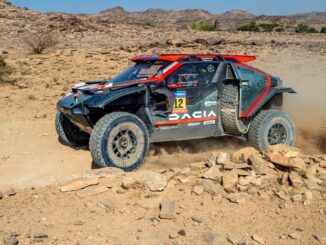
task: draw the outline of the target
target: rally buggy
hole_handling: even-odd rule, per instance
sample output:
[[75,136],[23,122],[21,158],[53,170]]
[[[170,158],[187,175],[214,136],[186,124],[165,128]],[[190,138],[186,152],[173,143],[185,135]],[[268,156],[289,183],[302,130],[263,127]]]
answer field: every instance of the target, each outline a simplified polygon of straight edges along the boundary
[[218,54],[206,55],[172,54],[174,55],[160,55],[138,56],[131,59],[135,64],[111,80],[103,81],[96,81],[79,84],[72,88],[72,92],[63,97],[57,104],[56,129],[61,141],[69,145],[77,147],[89,145],[92,157],[96,164],[103,167],[108,166],[118,167],[126,171],[130,171],[140,166],[147,154],[150,142],[176,141],[230,135],[248,139],[249,143],[259,149],[264,149],[271,145],[280,144],[293,145],[295,140],[295,127],[288,115],[281,110],[283,97],[283,93],[295,93],[294,89],[282,87],[282,81],[278,78],[245,64],[256,59],[252,56],[222,55]]

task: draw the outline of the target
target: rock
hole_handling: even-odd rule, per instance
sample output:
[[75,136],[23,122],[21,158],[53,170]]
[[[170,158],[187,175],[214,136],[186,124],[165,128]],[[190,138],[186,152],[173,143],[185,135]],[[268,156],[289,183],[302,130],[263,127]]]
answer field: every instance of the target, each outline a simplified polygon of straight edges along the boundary
[[263,175],[267,174],[268,170],[268,162],[263,159],[262,157],[257,154],[253,155],[252,154],[249,158],[249,163],[251,164],[252,168],[252,169],[255,173],[259,175]]
[[283,155],[288,158],[293,158],[298,157],[300,153],[297,151],[290,150],[288,151]]
[[100,194],[108,191],[109,190],[107,186],[103,185],[99,186],[93,186],[83,189],[79,191],[75,194],[81,198],[83,198]]
[[238,182],[238,172],[235,170],[233,170],[227,173],[224,173],[222,180],[223,182],[223,186],[225,190],[229,192],[234,190],[235,187]]
[[154,197],[152,198],[144,198],[138,201],[137,204],[141,207],[145,209],[156,209],[160,207],[160,203],[162,202],[162,197]]
[[292,239],[297,240],[301,238],[302,234],[298,232],[294,232],[294,233],[289,234],[289,237]]
[[313,182],[318,183],[320,181],[317,177],[316,179],[317,169],[319,165],[317,164],[315,164],[311,166],[306,169],[304,173],[305,177],[309,180]]
[[259,153],[255,148],[251,147],[245,147],[247,148],[243,148],[236,152],[231,155],[231,161],[235,162],[236,163],[247,162],[250,156],[255,154],[259,154]]
[[321,191],[324,189],[315,182],[310,180],[304,179],[304,183],[307,188],[312,191],[313,190]]
[[17,245],[19,243],[16,237],[14,236],[11,236],[7,237],[3,239],[3,245]]
[[236,234],[230,233],[229,235],[228,233],[226,238],[228,242],[234,245],[243,244],[241,243],[240,242],[241,238],[240,236]]
[[236,164],[230,161],[226,161],[223,165],[223,169],[226,170],[230,170],[234,169]]
[[286,145],[276,145],[268,148],[264,153],[264,154],[267,159],[275,164],[286,167],[291,168],[297,168],[301,170],[305,170],[306,166],[306,165],[302,159],[298,158],[297,157],[293,158],[286,157],[286,154],[289,154],[289,152],[293,152],[289,155],[299,155],[297,154],[292,153],[295,152],[299,152],[297,149]]
[[211,245],[217,244],[217,234],[211,232],[207,232],[203,234],[204,238],[204,239],[206,243],[206,244]]
[[220,185],[215,182],[211,180],[203,180],[202,184],[203,184],[204,191],[205,191],[210,194],[210,195],[215,196],[222,192],[222,189]]
[[277,192],[275,193],[276,195],[277,196],[281,199],[287,201],[291,199],[282,191]]
[[110,211],[114,210],[114,206],[113,202],[109,199],[105,199],[107,200],[103,200],[97,203],[97,206],[104,209],[108,211]]
[[320,173],[318,177],[320,177],[318,178],[324,181],[326,181],[326,174],[324,173]]
[[1,190],[0,192],[0,200],[3,199],[4,196]]
[[17,86],[19,89],[25,89],[29,87],[25,84],[20,82],[19,82],[18,81]]
[[48,238],[48,235],[45,233],[37,233],[35,234],[34,235],[34,240],[36,238],[37,239],[41,239]]
[[320,242],[325,242],[326,240],[326,232],[322,233],[315,234],[313,235],[316,240]]
[[143,179],[151,191],[163,191],[167,184],[167,179],[162,175],[158,173],[150,171],[146,171],[144,174]]
[[202,223],[203,221],[202,217],[198,216],[192,216],[191,219],[196,222],[198,223]]
[[122,180],[122,187],[126,189],[141,189],[145,188],[145,184],[143,180],[142,175],[140,172],[132,172],[125,176],[124,177]]
[[260,244],[266,244],[266,242],[263,238],[256,234],[255,233],[252,237],[252,239],[256,242]]
[[281,183],[283,185],[288,185],[289,183],[289,174],[290,173],[286,172],[285,173],[284,172],[282,176]]
[[228,153],[223,152],[219,152],[216,160],[217,164],[223,164],[229,161],[230,159],[230,154]]
[[302,195],[301,194],[297,194],[293,196],[292,197],[293,202],[301,202],[302,200]]
[[186,233],[184,229],[180,229],[178,232],[178,234],[182,236],[186,236]]
[[66,192],[79,190],[89,186],[96,185],[99,183],[99,179],[97,178],[91,178],[93,179],[88,179],[78,180],[71,183],[67,185],[59,187],[62,192]]
[[222,176],[222,172],[220,170],[220,166],[218,165],[214,165],[216,166],[212,166],[204,175],[203,178],[208,179],[220,181],[220,180]]
[[325,168],[326,168],[326,161],[322,161],[324,162],[320,162],[319,165],[320,167]]
[[169,239],[176,239],[180,236],[176,233],[173,233],[169,234]]
[[297,187],[302,187],[304,182],[302,180],[300,176],[297,172],[293,171],[291,171],[289,175],[290,183],[291,181],[292,186]]
[[160,212],[159,217],[162,219],[175,219],[175,203],[176,202],[172,201],[165,200],[160,203]]
[[312,203],[313,195],[313,194],[310,190],[306,190],[304,193],[304,205],[308,205]]
[[201,195],[203,193],[204,189],[205,188],[201,185],[196,185],[195,187],[194,185],[193,192],[197,195]]
[[225,196],[229,201],[233,203],[240,204],[244,203],[245,201],[241,193],[231,193],[229,194],[228,194]]
[[213,154],[212,153],[206,161],[206,165],[211,168],[211,167],[215,166],[217,162],[216,161],[216,156]]
[[304,160],[301,158],[295,157],[293,158],[289,158],[289,163],[292,167],[293,165],[293,168],[296,168],[300,170],[305,170],[306,168],[306,164]]

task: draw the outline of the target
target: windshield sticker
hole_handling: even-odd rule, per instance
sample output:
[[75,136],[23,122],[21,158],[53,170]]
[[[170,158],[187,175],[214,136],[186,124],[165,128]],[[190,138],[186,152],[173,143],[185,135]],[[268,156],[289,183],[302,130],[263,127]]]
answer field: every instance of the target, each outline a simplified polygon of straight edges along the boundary
[[208,64],[207,71],[211,73],[215,72],[215,68],[214,65],[210,64],[209,66]]
[[173,109],[173,113],[187,113],[186,93],[185,91],[184,91],[176,91],[175,94],[176,97],[175,100]]
[[217,105],[217,101],[205,101],[205,107],[217,106],[215,105]]
[[216,120],[208,120],[210,121],[206,121],[202,124],[206,125],[210,125],[215,124]]

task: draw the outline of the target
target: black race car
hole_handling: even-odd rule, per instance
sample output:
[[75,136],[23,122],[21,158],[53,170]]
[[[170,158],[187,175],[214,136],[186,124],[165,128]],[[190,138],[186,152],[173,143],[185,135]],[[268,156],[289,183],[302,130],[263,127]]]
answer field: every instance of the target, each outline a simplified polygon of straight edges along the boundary
[[72,92],[63,97],[57,104],[56,129],[61,141],[74,147],[89,146],[94,162],[102,167],[111,166],[130,171],[140,166],[148,152],[149,144],[153,142],[176,141],[228,135],[232,135],[248,139],[249,143],[258,149],[264,149],[271,145],[280,144],[293,145],[295,140],[295,127],[288,115],[281,110],[283,97],[283,93],[295,93],[294,89],[282,87],[282,81],[278,78],[245,64],[256,59],[252,56],[223,55],[217,54],[210,55],[182,54],[137,56],[131,59],[135,64],[111,80],[89,82],[78,84],[72,88]]

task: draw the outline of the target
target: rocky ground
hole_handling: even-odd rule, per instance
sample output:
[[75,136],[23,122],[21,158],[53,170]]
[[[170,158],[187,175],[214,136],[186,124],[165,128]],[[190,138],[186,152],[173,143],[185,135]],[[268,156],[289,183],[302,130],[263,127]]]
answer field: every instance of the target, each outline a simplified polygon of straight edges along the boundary
[[4,189],[0,194],[1,209],[0,214],[0,233],[4,244],[31,244],[35,243],[54,244],[326,244],[325,224],[326,220],[325,192],[326,176],[326,155],[303,155],[297,149],[279,145],[261,153],[252,148],[248,147],[232,153],[222,152],[210,155],[206,162],[196,162],[181,168],[166,168],[155,171],[141,170],[131,173],[125,173],[118,169],[108,168],[93,170],[84,172],[81,178],[60,186],[51,186],[40,188],[29,188],[15,192],[12,188]]
[[[31,244],[35,243],[54,244],[326,244],[325,216],[326,212],[325,195],[326,113],[325,108],[326,40],[323,34],[207,32],[116,23],[106,23],[99,25],[74,19],[71,15],[43,14],[10,6],[0,1],[0,53],[14,70],[6,80],[1,82],[0,107],[0,244]],[[105,79],[115,75],[128,66],[128,59],[135,55],[146,53],[227,53],[256,55],[258,60],[251,64],[284,79],[284,85],[293,87],[299,94],[285,96],[284,109],[294,118],[297,129],[297,149],[282,147],[259,153],[247,146],[246,142],[234,138],[211,139],[152,145],[145,163],[137,172],[125,174],[115,169],[94,169],[89,151],[85,149],[74,149],[60,144],[54,129],[55,104],[62,95],[70,91],[71,86],[79,81]],[[52,28],[56,43],[41,54],[32,54],[30,49],[23,40],[29,31],[38,31],[44,23]]]

